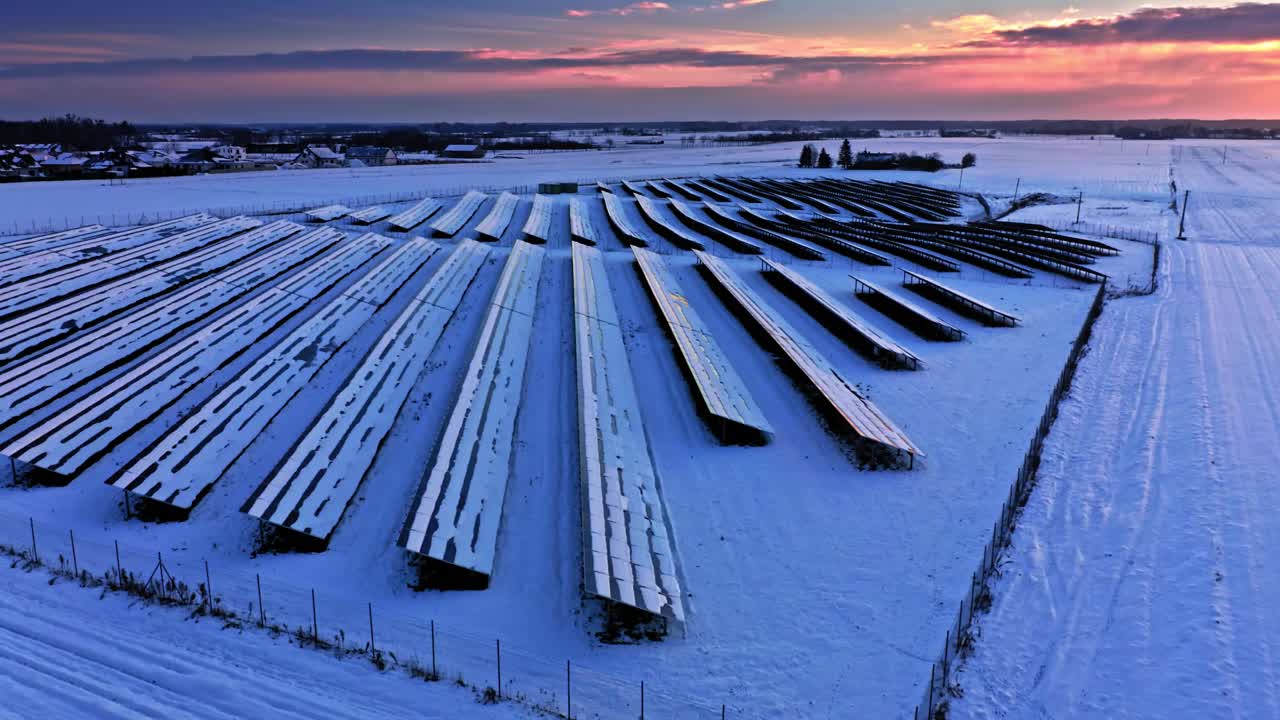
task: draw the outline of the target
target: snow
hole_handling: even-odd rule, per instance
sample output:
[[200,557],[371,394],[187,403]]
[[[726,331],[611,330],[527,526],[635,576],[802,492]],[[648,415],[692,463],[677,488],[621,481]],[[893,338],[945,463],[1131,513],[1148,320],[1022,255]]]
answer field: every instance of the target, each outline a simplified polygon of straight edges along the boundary
[[185,621],[183,610],[134,606],[125,598],[50,580],[41,570],[30,573],[4,568],[0,598],[0,718],[60,717],[127,718],[153,717],[205,719],[261,717],[302,720],[308,718],[457,718],[461,712],[468,718],[500,720],[528,716],[509,706],[482,707],[469,692],[443,683],[424,683],[395,672],[378,673],[364,659],[335,660],[331,655],[292,647],[285,639],[270,639],[265,634],[224,627],[218,621]]
[[538,288],[545,250],[522,242],[509,255],[474,352],[422,492],[401,541],[411,551],[488,576],[492,571],[514,450],[514,427],[517,418],[537,303]]
[[463,297],[490,252],[487,247],[468,240],[453,251],[440,269],[416,293],[413,301],[370,351],[320,417],[305,434],[286,460],[268,477],[262,488],[245,505],[245,511],[256,518],[326,541],[351,502],[436,343],[440,340]]
[[123,471],[113,484],[142,496],[154,498],[169,505],[189,510],[285,405],[381,306],[385,305],[416,270],[442,248],[430,241],[419,238],[403,245],[258,360],[198,412],[187,417],[160,442]]
[[[0,488],[5,510],[61,537],[69,527],[109,548],[119,538],[127,558],[154,562],[155,550],[190,574],[208,557],[226,596],[245,606],[261,573],[272,611],[296,621],[309,614],[308,589],[319,589],[324,627],[363,628],[368,600],[387,618],[387,644],[421,652],[431,619],[465,641],[467,674],[489,673],[493,638],[522,657],[509,683],[533,696],[558,692],[566,659],[584,676],[583,702],[606,717],[636,716],[631,688],[641,681],[687,710],[729,704],[730,717],[899,717],[915,702],[945,630],[1092,296],[1092,288],[1044,272],[1017,282],[966,265],[947,285],[1022,317],[1020,328],[990,328],[941,308],[932,312],[968,333],[963,343],[913,343],[926,365],[921,372],[890,372],[864,360],[761,275],[759,258],[737,257],[709,238],[710,249],[928,453],[912,470],[860,472],[844,443],[708,285],[691,256],[641,227],[632,198],[620,199],[625,218],[642,228],[777,433],[766,447],[722,446],[700,417],[675,351],[630,253],[606,220],[602,203],[588,199],[651,453],[668,511],[688,623],[663,641],[621,646],[602,644],[591,635],[599,620],[581,603],[578,426],[567,199],[556,196],[551,224],[492,582],[483,592],[413,592],[406,553],[395,544],[460,388],[505,258],[532,209],[526,194],[438,340],[322,554],[253,554],[257,524],[240,511],[245,500],[289,453],[443,260],[434,257],[334,355],[229,468],[183,522],[155,523],[124,519],[118,491],[102,483],[254,362],[254,352],[230,359],[138,431],[121,440],[64,488]],[[39,218],[54,207],[118,213],[287,201],[313,207],[352,195],[561,180],[733,173],[812,177],[791,167],[797,147],[763,147],[550,154],[480,165],[305,171],[131,182],[123,188],[80,182],[0,186],[0,202],[30,200],[14,219]],[[1069,188],[1074,171],[1139,173],[1118,146],[1071,140],[1012,141],[983,152],[963,182],[1011,194],[1015,173],[1037,174],[1047,187]],[[800,261],[767,245],[764,254],[796,271],[899,342],[910,334],[854,297],[848,276],[853,270],[884,287],[900,281],[905,263],[868,269],[836,255],[824,263]],[[312,298],[306,310],[272,330],[256,347],[270,349],[346,288],[346,282]],[[1125,254],[1097,266],[1119,276],[1149,272],[1149,248],[1124,242]],[[867,174],[952,185],[956,172],[923,178],[907,173]],[[0,522],[5,541],[22,543],[27,526]],[[1158,192],[1118,203],[1168,203]],[[128,370],[118,367],[94,381],[112,383]],[[470,237],[484,212],[477,212],[458,237]],[[368,265],[346,269],[350,282]],[[907,150],[913,142],[877,141]]]
[[967,151],[977,153],[978,165],[963,172],[948,169],[935,174],[901,171],[860,171],[850,172],[803,170],[794,167],[802,143],[720,148],[632,147],[598,152],[542,153],[489,162],[226,173],[167,178],[131,179],[113,186],[97,179],[0,185],[0,232],[36,232],[31,226],[56,230],[97,222],[107,225],[135,223],[211,207],[240,212],[257,212],[340,203],[353,207],[385,202],[388,196],[407,193],[462,194],[468,189],[499,190],[530,186],[538,182],[577,182],[589,184],[604,180],[731,175],[803,177],[832,176],[877,180],[905,180],[1011,197],[1013,193],[1050,192],[1074,196],[1078,190],[1089,200],[1105,195],[1111,199],[1169,200],[1169,144],[1126,142],[1113,139],[1012,137],[996,139],[895,138],[860,141],[864,146],[896,152],[939,152],[954,162]]
[[[1277,393],[1280,251],[1275,225],[1280,197],[1280,167],[1265,143],[1233,145],[1224,166],[1221,147],[1186,147],[1174,163],[1178,187],[1191,190],[1187,242],[1165,241],[1159,291],[1152,297],[1112,300],[1097,323],[1092,342],[1045,449],[1039,484],[1021,520],[975,654],[959,676],[964,698],[953,703],[954,717],[1240,718],[1280,716],[1280,618],[1274,606],[1280,586],[1273,561],[1280,549],[1279,492],[1273,476],[1280,459],[1280,397]],[[1178,218],[1169,213],[1153,226],[1170,237]]]

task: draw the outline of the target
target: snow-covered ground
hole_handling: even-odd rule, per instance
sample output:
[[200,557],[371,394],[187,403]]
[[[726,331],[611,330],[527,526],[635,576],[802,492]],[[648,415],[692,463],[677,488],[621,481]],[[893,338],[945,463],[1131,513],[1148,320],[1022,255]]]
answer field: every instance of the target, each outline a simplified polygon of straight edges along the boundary
[[[926,343],[851,298],[850,271],[888,287],[900,282],[901,269],[793,261],[793,267],[875,321],[925,360],[920,373],[884,371],[860,358],[760,276],[758,259],[730,258],[747,281],[858,384],[929,456],[913,471],[859,472],[806,399],[707,286],[687,256],[659,243],[688,297],[728,353],[778,433],[764,448],[722,447],[706,430],[629,254],[609,230],[599,200],[592,199],[593,223],[604,237],[610,281],[626,327],[641,403],[683,567],[690,623],[665,641],[634,646],[603,645],[593,639],[578,596],[577,460],[567,213],[560,207],[548,247],[511,483],[492,587],[482,592],[420,593],[409,590],[405,555],[394,543],[454,395],[506,254],[530,210],[527,198],[451,322],[326,553],[251,555],[256,527],[239,508],[443,258],[430,260],[364,327],[234,465],[184,523],[153,524],[123,519],[120,497],[101,482],[253,359],[236,359],[65,488],[0,488],[5,541],[22,543],[32,515],[47,545],[65,553],[61,537],[72,526],[79,541],[103,550],[119,539],[129,565],[146,567],[158,549],[176,566],[198,575],[201,559],[210,559],[219,594],[244,607],[251,599],[255,572],[264,578],[268,607],[294,624],[309,616],[308,590],[315,586],[322,601],[322,627],[363,628],[366,601],[373,602],[388,639],[422,650],[430,619],[487,659],[493,638],[525,657],[503,668],[529,681],[518,686],[556,692],[565,659],[597,682],[582,693],[621,716],[634,710],[631,685],[639,683],[704,710],[726,703],[740,717],[901,717],[918,698],[932,661],[1091,298],[1091,289],[1040,272],[1032,282],[1012,282],[969,270],[947,283],[1022,317],[1018,329],[989,329],[939,308],[934,311],[970,333],[962,343]],[[0,187],[0,203],[23,222],[68,205],[135,211],[341,198],[430,187],[525,184],[557,179],[694,174],[795,174],[792,145],[756,148],[640,150],[539,155],[494,164],[238,175],[131,183],[122,188],[82,182]],[[965,172],[964,185],[995,196],[1038,191],[1086,194],[1085,217],[1170,231],[1168,167],[1180,148],[1179,171],[1195,156],[1192,147],[1078,139],[943,140],[907,138],[859,143],[877,149],[979,153],[979,166]],[[1151,268],[1149,247],[1115,240],[1125,253],[1100,265],[1116,278],[1139,278]],[[1023,210],[1014,219],[1074,218],[1073,204]],[[1122,346],[1136,358],[1146,357],[1140,317]],[[1226,198],[1222,187],[1189,176],[1178,187]],[[903,173],[901,177],[951,187],[957,171],[931,176]],[[1098,331],[1122,309],[1158,300],[1114,300]],[[1188,227],[1207,231],[1210,214],[1192,212]],[[493,204],[491,199],[458,237],[466,237]],[[283,324],[271,338],[287,335],[301,319]],[[1093,456],[1070,454],[1061,461],[1074,466]],[[1133,394],[1116,384],[1110,403]],[[1185,246],[1169,252],[1170,263],[1192,251]],[[1091,368],[1105,352],[1095,348],[1085,363]],[[1082,433],[1097,419],[1091,413],[1079,420]]]
[[[1269,143],[1232,145],[1224,165],[1222,146],[1175,147],[1175,174],[1179,187],[1191,191],[1187,242],[1166,241],[1159,293],[1151,297],[1119,299],[1108,304],[1045,450],[1040,481],[1021,519],[1010,560],[996,585],[993,613],[982,619],[977,651],[958,676],[964,697],[952,705],[959,718],[1081,717],[1100,718],[1266,718],[1280,716],[1280,615],[1276,611],[1280,574],[1275,559],[1280,551],[1280,491],[1273,479],[1280,460],[1280,340],[1280,230],[1280,156]],[[1176,219],[1170,214],[1162,231],[1172,236]]]
[[[17,234],[33,227],[60,229],[87,223],[124,224],[197,210],[214,209],[262,212],[305,205],[315,207],[341,201],[380,202],[383,196],[405,193],[460,193],[467,187],[505,188],[551,182],[694,175],[737,174],[810,176],[833,171],[800,170],[794,167],[802,142],[739,147],[634,146],[605,151],[530,154],[481,162],[344,169],[272,171],[133,180],[114,185],[100,180],[0,184],[0,233]],[[946,139],[933,137],[857,140],[855,150],[940,153],[945,161],[956,163],[966,151],[977,154],[978,165],[963,172],[948,169],[935,174],[904,172],[855,172],[841,175],[881,179],[902,179],[1007,196],[1032,192],[1083,193],[1088,201],[1096,197],[1159,199],[1168,197],[1170,145],[1077,137],[1052,138]],[[840,144],[834,140],[820,143],[834,154]]]
[[132,605],[126,598],[66,581],[51,583],[43,569],[33,572],[4,568],[0,592],[0,718],[220,718],[456,718],[460,716],[498,720],[528,716],[507,705],[481,706],[471,692],[445,683],[428,683],[396,673],[378,673],[365,659],[337,659],[330,653],[293,647],[287,638],[271,639],[262,634],[224,626],[221,621],[184,622],[183,610]]

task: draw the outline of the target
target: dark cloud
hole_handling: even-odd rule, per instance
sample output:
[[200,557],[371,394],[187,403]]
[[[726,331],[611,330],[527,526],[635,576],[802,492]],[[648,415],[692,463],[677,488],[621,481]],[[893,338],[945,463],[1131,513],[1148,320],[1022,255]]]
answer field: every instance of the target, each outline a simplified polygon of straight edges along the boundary
[[965,43],[966,47],[1070,46],[1133,43],[1222,42],[1249,43],[1280,39],[1280,4],[1246,3],[1228,7],[1197,7],[1145,8],[1109,19],[1083,20],[1060,26],[1042,25],[993,32],[989,37]]
[[183,59],[169,58],[123,60],[119,61],[13,64],[0,68],[0,79],[16,79],[132,75],[180,72],[211,73],[296,72],[315,71],[424,71],[466,73],[531,72],[560,69],[595,69],[661,65],[709,68],[736,68],[767,67],[799,73],[891,66],[933,65],[958,60],[955,55],[848,56],[844,55],[794,56],[728,51],[709,51],[693,48],[619,51],[593,55],[567,54],[538,57],[508,57],[485,51],[354,49],[242,55],[201,56]]

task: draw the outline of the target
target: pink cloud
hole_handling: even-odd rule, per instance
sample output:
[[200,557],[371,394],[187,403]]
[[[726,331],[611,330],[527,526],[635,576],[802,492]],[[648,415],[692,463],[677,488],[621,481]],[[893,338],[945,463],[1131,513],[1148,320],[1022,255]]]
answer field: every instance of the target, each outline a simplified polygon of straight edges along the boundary
[[570,17],[586,17],[596,15],[604,15],[625,16],[637,13],[650,13],[660,11],[668,11],[673,8],[666,2],[645,0],[647,1],[636,2],[620,7],[600,10],[580,9],[571,9],[566,11],[566,15]]

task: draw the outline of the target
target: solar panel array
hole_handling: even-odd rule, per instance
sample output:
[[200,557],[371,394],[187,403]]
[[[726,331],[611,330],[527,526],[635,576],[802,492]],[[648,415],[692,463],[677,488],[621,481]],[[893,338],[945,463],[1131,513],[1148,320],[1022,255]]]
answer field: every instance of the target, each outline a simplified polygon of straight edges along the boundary
[[[0,401],[0,451],[55,484],[69,482],[107,454],[127,454],[108,481],[119,489],[180,514],[191,511],[326,369],[343,374],[318,414],[296,432],[282,459],[243,500],[242,511],[301,539],[328,544],[468,292],[493,254],[507,253],[447,418],[401,529],[399,545],[424,563],[489,579],[495,568],[522,398],[538,312],[569,312],[537,301],[544,265],[570,262],[584,590],[588,596],[682,623],[686,605],[657,463],[646,433],[624,325],[601,250],[608,233],[591,223],[591,198],[569,198],[570,250],[517,243],[508,253],[470,240],[448,245],[419,237],[395,240],[371,232],[355,238],[335,228],[200,214],[126,231],[90,226],[0,244]],[[842,298],[791,265],[795,258],[824,263],[830,250],[867,265],[903,264],[903,284],[924,299],[919,304],[859,274],[848,293],[930,340],[961,340],[966,331],[923,303],[928,301],[993,326],[1015,326],[1019,318],[917,269],[952,273],[971,266],[1021,279],[1043,270],[1089,283],[1106,277],[1092,266],[1117,248],[1024,223],[959,222],[960,196],[924,186],[825,178],[809,182],[781,179],[719,178],[622,182],[623,194],[598,184],[609,226],[627,246],[699,413],[724,443],[763,444],[776,436],[752,390],[679,279],[691,260],[727,307],[777,356],[839,429],[880,454],[924,455],[903,430],[860,392],[847,372],[799,333],[743,274],[766,244],[786,252],[754,260],[766,279],[849,345],[883,367],[919,369],[920,358]],[[442,205],[430,197],[395,215],[379,205],[358,211],[331,205],[307,213],[321,223],[344,217],[407,231],[438,215]],[[429,225],[433,232],[452,238],[476,216],[489,196],[471,191]],[[520,197],[503,192],[476,229],[481,237],[497,240],[510,228]],[[536,194],[523,232],[530,241],[552,241],[554,198]],[[166,422],[144,449],[119,451],[141,427]],[[368,345],[352,345],[375,317],[386,319]],[[352,362],[334,370],[332,359],[345,352]]]

